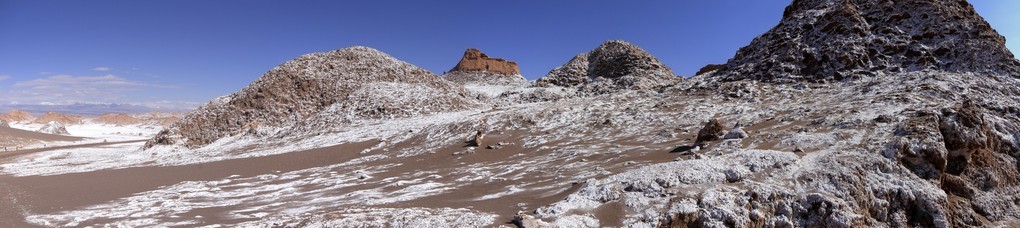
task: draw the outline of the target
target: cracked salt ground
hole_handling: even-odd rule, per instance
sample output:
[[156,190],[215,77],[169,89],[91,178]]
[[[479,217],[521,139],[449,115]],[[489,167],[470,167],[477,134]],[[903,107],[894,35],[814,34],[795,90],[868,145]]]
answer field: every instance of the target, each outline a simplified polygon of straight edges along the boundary
[[[188,182],[145,193],[120,201],[115,201],[105,206],[94,207],[61,215],[50,215],[32,216],[30,221],[62,221],[58,225],[77,225],[76,219],[86,218],[88,222],[104,221],[110,222],[115,220],[103,220],[103,216],[118,217],[123,214],[106,215],[111,210],[121,210],[128,214],[135,214],[142,210],[151,211],[144,221],[116,221],[126,224],[143,224],[137,222],[156,222],[166,225],[196,222],[187,220],[192,218],[178,215],[193,210],[204,201],[214,198],[226,199],[217,204],[207,204],[203,207],[219,208],[224,207],[245,208],[238,211],[260,211],[255,215],[272,214],[302,215],[310,212],[323,213],[340,205],[382,205],[405,201],[412,205],[414,199],[449,192],[469,193],[481,190],[469,184],[484,185],[498,184],[507,180],[526,180],[523,176],[529,172],[517,172],[523,167],[510,164],[492,164],[478,163],[456,170],[438,170],[434,172],[414,172],[419,169],[397,170],[362,170],[352,171],[350,167],[387,168],[398,165],[387,165],[386,156],[370,155],[366,158],[378,158],[381,162],[359,166],[352,164],[343,164],[332,166],[330,173],[354,173],[346,177],[316,175],[327,172],[321,168],[316,168],[277,175],[267,175],[242,179],[233,178],[220,181],[202,182]],[[518,188],[517,192],[529,192],[547,190],[555,193],[559,190],[553,183],[523,182],[519,187],[511,185],[504,189]],[[498,190],[492,194],[464,198],[466,204],[474,204],[469,201],[484,201],[516,194],[483,186],[482,189]],[[265,196],[272,196],[272,202],[289,201],[285,208],[278,209],[264,205]],[[151,212],[152,209],[165,204],[159,201],[168,199],[179,202],[166,211]],[[375,181],[378,185],[359,183],[354,186],[347,184],[328,185],[324,183],[344,182],[362,180]],[[534,162],[530,169],[546,166],[556,161]],[[305,205],[307,210],[293,209],[293,205]],[[178,195],[179,192],[197,193],[188,199],[188,194]],[[136,207],[122,207],[118,205],[141,205]],[[167,220],[155,219],[163,216],[169,216]],[[585,167],[577,166],[566,169],[581,169]],[[418,167],[428,171],[433,167]],[[222,212],[234,216],[237,212]],[[449,173],[446,177],[435,173]],[[441,203],[429,203],[426,205],[441,205]],[[290,192],[295,188],[304,190]],[[440,184],[452,182],[456,185]],[[451,191],[453,187],[457,187],[458,191]],[[234,218],[243,221],[245,217]],[[311,177],[298,178],[309,174]],[[167,193],[175,195],[167,198]],[[215,218],[207,215],[202,218]],[[238,193],[229,189],[237,189]],[[437,156],[451,156],[446,154]]]
[[[331,221],[317,216],[334,212],[342,205],[362,205],[369,211],[407,209],[426,217],[429,209],[438,207],[459,208],[471,207],[478,218],[495,217],[504,222],[517,210],[538,209],[541,218],[558,217],[553,222],[564,225],[573,222],[591,223],[597,219],[608,221],[613,219],[585,217],[584,210],[621,208],[620,222],[639,224],[653,222],[671,199],[667,197],[642,198],[664,194],[695,195],[716,183],[731,183],[725,189],[742,189],[753,184],[764,185],[772,189],[805,188],[784,179],[797,173],[825,173],[818,170],[804,171],[821,157],[845,157],[854,155],[834,149],[812,151],[802,158],[790,152],[789,144],[775,143],[779,147],[763,150],[748,149],[773,141],[796,143],[808,148],[833,145],[855,146],[867,141],[859,137],[837,142],[831,135],[855,130],[818,126],[828,132],[817,135],[792,126],[794,121],[749,121],[750,138],[717,142],[699,153],[711,156],[701,160],[686,160],[645,167],[640,164],[669,162],[678,155],[669,152],[677,145],[690,144],[693,134],[674,129],[678,126],[699,126],[701,121],[682,122],[678,119],[657,117],[692,115],[687,113],[716,113],[724,120],[751,119],[744,117],[783,113],[772,120],[806,115],[795,111],[815,103],[772,108],[777,110],[747,112],[757,103],[704,106],[687,105],[690,99],[679,99],[673,104],[659,102],[662,107],[687,107],[683,110],[632,112],[610,110],[649,108],[655,106],[656,100],[632,102],[626,107],[598,100],[620,98],[604,97],[589,98],[592,105],[570,105],[578,100],[567,100],[467,115],[471,118],[446,124],[410,129],[414,135],[403,129],[391,129],[393,141],[368,143],[353,160],[362,164],[347,164],[297,170],[285,173],[174,184],[130,197],[76,210],[29,216],[36,222],[43,224],[84,224],[122,222],[126,224],[229,223],[268,221],[279,223],[295,223],[303,221]],[[475,148],[472,154],[453,156],[458,151],[468,150],[463,132],[474,128],[461,126],[485,121],[492,130],[516,125],[535,131],[511,130],[489,134],[489,140],[512,142],[509,146],[494,150]],[[613,187],[588,190],[614,181],[616,176],[639,177],[652,174],[665,175],[678,168],[679,182],[664,181],[669,179],[647,177],[627,181],[628,185],[619,187],[624,193],[618,199],[585,201],[571,200],[590,192],[613,192]],[[884,107],[844,114],[850,119],[868,119],[891,110]],[[159,210],[145,220],[119,220],[117,215],[142,213],[146,210]],[[162,207],[167,192],[190,192],[194,194],[175,195],[174,202],[191,202]],[[422,147],[436,144],[420,144],[429,137],[449,140],[453,146]],[[679,137],[645,134],[671,128]],[[201,204],[210,197],[227,199],[221,205]],[[561,203],[553,203],[576,188],[581,189]],[[279,200],[268,202],[260,195],[275,195]],[[531,117],[532,125],[512,121]],[[540,110],[560,111],[563,115],[550,115]],[[604,143],[593,143],[580,137],[604,140]],[[876,125],[876,133],[893,127]],[[671,188],[684,189],[689,192],[669,193]],[[792,190],[785,190],[789,196],[802,193]],[[126,204],[145,205],[136,207],[117,207]],[[635,130],[630,126],[655,126]],[[614,124],[604,124],[605,119],[615,120]],[[625,124],[635,120],[652,122]],[[103,214],[119,210],[124,214]],[[436,153],[418,153],[412,151],[432,151]],[[634,168],[638,170],[611,175]],[[719,99],[708,95],[702,99]],[[197,219],[190,214],[203,214]],[[447,130],[458,127],[464,131]]]

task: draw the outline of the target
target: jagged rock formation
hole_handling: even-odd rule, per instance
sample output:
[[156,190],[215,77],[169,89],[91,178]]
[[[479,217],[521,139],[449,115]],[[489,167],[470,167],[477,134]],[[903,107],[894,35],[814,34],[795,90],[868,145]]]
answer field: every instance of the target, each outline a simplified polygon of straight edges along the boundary
[[31,121],[35,119],[35,117],[29,113],[19,110],[11,110],[10,113],[2,114],[0,114],[0,119],[4,120],[9,123],[24,122]]
[[421,68],[399,60],[372,48],[356,46],[329,52],[307,54],[277,66],[239,92],[216,99],[194,111],[149,141],[146,146],[175,144],[193,148],[202,146],[224,137],[251,131],[245,126],[258,126],[276,128],[294,128],[295,133],[314,133],[321,125],[338,124],[352,119],[369,118],[389,118],[462,109],[472,105],[463,87],[451,83]]
[[72,125],[79,124],[83,123],[83,117],[81,116],[65,114],[53,112],[47,112],[42,116],[34,120],[33,123],[40,124],[48,124],[51,122],[55,122],[64,125]]
[[101,116],[93,119],[92,118],[92,122],[96,123],[114,125],[120,126],[127,125],[131,125],[143,123],[144,121],[127,114],[105,114]]
[[589,66],[588,53],[582,53],[575,56],[565,64],[552,69],[545,77],[540,78],[535,82],[540,86],[577,86],[585,84],[590,80],[589,73]]
[[549,86],[582,87],[582,90],[600,92],[622,89],[647,90],[653,90],[672,85],[680,80],[671,69],[646,51],[637,46],[624,41],[616,40],[609,40],[590,52],[577,55],[564,65],[553,69],[544,77],[537,80],[537,86]]
[[719,119],[713,118],[707,122],[701,130],[699,130],[696,141],[700,142],[707,141],[714,141],[722,139],[726,133],[725,129],[722,123]]
[[725,65],[723,64],[709,64],[699,69],[699,71],[694,75],[700,75],[714,71],[725,68]]
[[895,132],[896,138],[885,152],[885,156],[897,160],[921,178],[937,183],[945,193],[949,195],[947,209],[954,226],[982,226],[988,223],[981,218],[990,217],[996,220],[1015,215],[989,212],[1014,211],[1020,209],[1016,202],[1020,197],[1013,195],[1003,198],[1003,194],[1014,194],[1020,191],[1020,146],[1011,135],[1020,130],[1019,120],[1013,117],[990,111],[968,100],[963,103],[942,109],[938,112],[916,112],[899,126]]
[[442,76],[448,80],[460,83],[506,84],[507,83],[520,84],[528,82],[520,73],[517,63],[498,58],[491,58],[477,49],[472,48],[466,50],[462,58],[455,67]]
[[957,72],[973,72],[1004,75],[1020,76],[1020,64],[1005,46],[1005,41],[974,9],[968,2],[957,0],[914,0],[892,1],[858,0],[797,0],[785,9],[783,18],[779,25],[753,40],[750,45],[740,49],[718,74],[726,80],[754,79],[770,81],[827,81],[874,76],[891,73],[930,70]]
[[70,135],[64,125],[58,122],[54,121],[49,121],[51,122],[46,123],[46,125],[41,128],[37,130],[37,132],[49,134],[64,135]]

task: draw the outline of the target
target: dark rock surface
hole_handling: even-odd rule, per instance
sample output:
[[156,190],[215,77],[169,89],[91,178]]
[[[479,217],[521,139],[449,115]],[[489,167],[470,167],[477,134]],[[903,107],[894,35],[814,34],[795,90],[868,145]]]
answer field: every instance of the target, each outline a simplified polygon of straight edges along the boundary
[[747,46],[740,49],[733,58],[728,61],[725,69],[716,74],[727,80],[754,79],[768,81],[832,81],[881,75],[889,73],[921,71],[926,70],[985,73],[1003,75],[1020,76],[1020,64],[1005,46],[1005,39],[1000,35],[980,16],[968,2],[956,0],[914,0],[892,1],[870,0],[796,0],[786,8],[782,21],[768,32],[756,38]]
[[724,64],[709,64],[699,69],[699,71],[694,75],[701,75],[707,73],[725,68],[726,65]]
[[724,127],[721,121],[714,118],[707,122],[704,126],[698,133],[697,141],[699,142],[710,141],[714,141],[722,139],[726,132]]
[[646,51],[637,46],[624,41],[616,40],[609,40],[590,52],[577,55],[564,65],[553,69],[544,77],[537,80],[538,86],[561,86],[568,87],[581,86],[582,90],[600,92],[623,89],[644,90],[653,90],[663,88],[674,84],[681,78],[676,76],[670,68]]

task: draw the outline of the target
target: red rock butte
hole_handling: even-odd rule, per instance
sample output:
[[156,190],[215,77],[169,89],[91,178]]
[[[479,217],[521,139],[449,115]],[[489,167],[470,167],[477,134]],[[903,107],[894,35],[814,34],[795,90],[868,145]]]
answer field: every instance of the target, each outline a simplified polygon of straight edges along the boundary
[[466,50],[463,57],[454,68],[450,70],[450,72],[459,71],[486,71],[491,73],[495,73],[507,75],[519,75],[520,71],[516,62],[506,60],[498,58],[491,58],[477,49],[471,48]]

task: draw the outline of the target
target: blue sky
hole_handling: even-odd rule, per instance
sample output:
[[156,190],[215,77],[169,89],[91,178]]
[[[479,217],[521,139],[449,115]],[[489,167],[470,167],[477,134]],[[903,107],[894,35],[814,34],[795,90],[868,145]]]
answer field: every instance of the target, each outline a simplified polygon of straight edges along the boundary
[[[526,77],[535,79],[579,53],[586,52],[608,39],[623,39],[643,47],[682,75],[690,75],[705,64],[724,62],[755,37],[777,24],[788,1],[707,0],[687,1],[324,1],[204,0],[98,1],[0,0],[0,104],[57,104],[85,102],[161,105],[192,105],[239,90],[276,65],[305,53],[327,51],[354,45],[370,46],[439,74],[453,67],[466,48],[478,48],[492,56],[517,61]],[[981,0],[972,2],[980,13],[1007,39],[1012,50],[1020,49],[1016,40],[1020,37],[1020,1]]]

